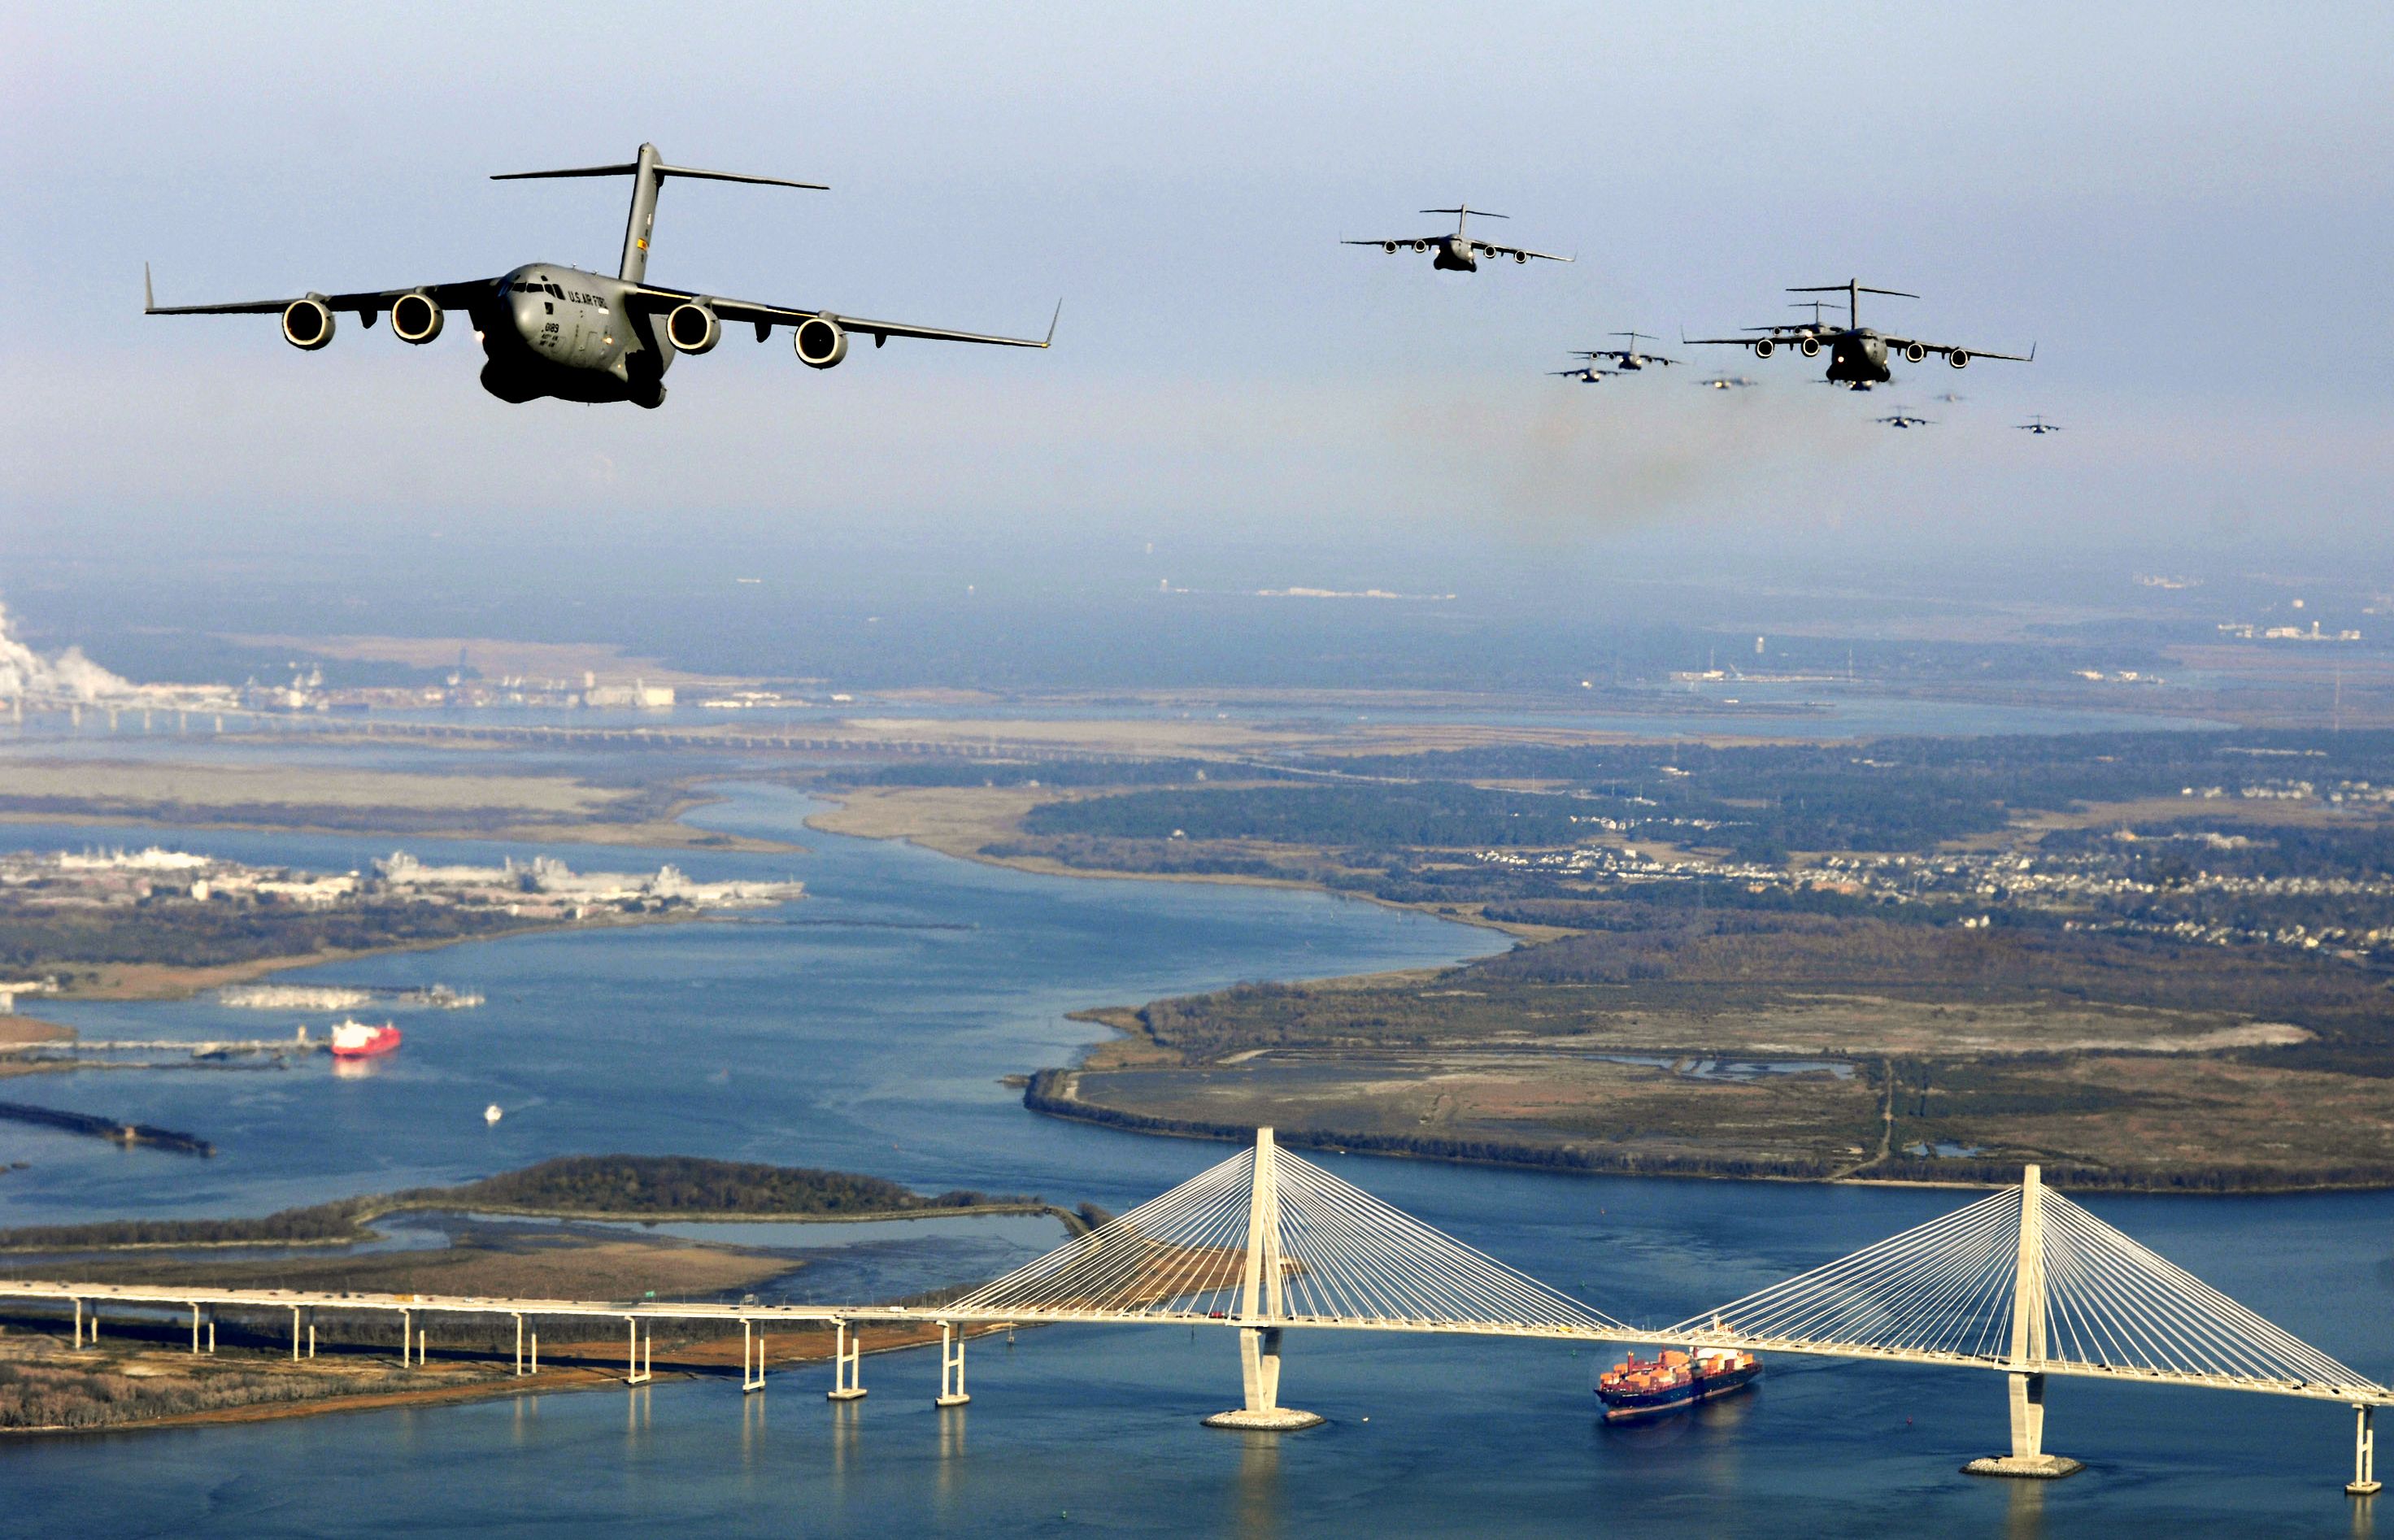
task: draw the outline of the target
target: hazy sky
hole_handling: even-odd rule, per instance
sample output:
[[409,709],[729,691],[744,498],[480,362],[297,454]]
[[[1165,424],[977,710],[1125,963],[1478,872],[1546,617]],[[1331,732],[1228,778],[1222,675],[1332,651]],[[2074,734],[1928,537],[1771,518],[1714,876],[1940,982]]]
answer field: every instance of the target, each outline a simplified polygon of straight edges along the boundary
[[[630,569],[666,545],[770,569],[820,557],[1103,571],[1104,579],[1505,585],[1544,593],[1612,573],[1779,557],[2052,558],[2387,563],[2388,251],[2394,248],[2394,12],[2382,5],[1011,7],[33,6],[0,9],[0,79],[10,111],[0,575],[59,563],[218,563],[303,545],[371,564],[443,539],[493,554],[559,547]],[[829,181],[828,194],[669,183],[651,276],[711,291],[959,326],[1035,332],[1063,298],[1058,347],[1046,355],[897,342],[821,375],[742,337],[674,367],[664,410],[494,401],[466,327],[419,351],[347,320],[330,350],[297,354],[266,318],[143,320],[141,261],[168,304],[482,276],[535,257],[612,270],[628,188],[620,182],[490,183],[488,173],[625,159],[644,138],[685,164]],[[1927,366],[1874,397],[1822,389],[1797,359],[1699,358],[1671,375],[1579,387],[1541,374],[1611,329],[1707,333],[1784,316],[1782,286],[1848,277],[1922,293],[1864,312],[1935,338],[2039,352],[2034,365]],[[1453,278],[1336,239],[1434,228],[1413,210],[1461,198],[1513,215],[1506,234],[1580,259]],[[1768,385],[1725,397],[1689,383],[1724,364]],[[1867,424],[1898,403],[1944,420],[1914,435]],[[2071,425],[2041,441],[2003,427],[2034,410]]]

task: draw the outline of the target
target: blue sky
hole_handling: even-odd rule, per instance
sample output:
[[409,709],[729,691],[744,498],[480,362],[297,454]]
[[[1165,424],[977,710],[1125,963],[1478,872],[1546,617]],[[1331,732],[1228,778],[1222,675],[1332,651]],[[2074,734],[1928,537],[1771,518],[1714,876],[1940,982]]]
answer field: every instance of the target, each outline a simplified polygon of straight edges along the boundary
[[[1104,582],[1226,575],[1230,581],[1483,585],[1796,556],[1830,565],[1909,551],[1935,562],[2386,560],[2394,13],[2380,6],[16,7],[0,16],[0,79],[13,108],[0,591],[10,562],[285,551],[309,541],[369,560],[440,533],[510,550],[559,543],[635,564],[660,543],[804,562],[823,549],[1065,571],[1103,552]],[[1063,327],[1049,355],[896,343],[822,375],[797,367],[783,338],[681,362],[661,413],[548,403],[511,408],[482,395],[469,334],[418,350],[349,326],[314,355],[284,347],[269,320],[145,320],[138,313],[140,262],[167,303],[483,275],[542,257],[612,270],[625,191],[612,182],[496,184],[488,173],[623,158],[644,138],[672,160],[827,181],[828,194],[677,184],[666,190],[651,274],[663,283],[971,328]],[[1865,317],[1996,349],[2038,345],[2033,366],[1985,364],[1858,399],[1809,385],[1800,362],[1702,360],[1680,375],[1589,388],[1545,377],[1598,333],[1632,326],[1673,336],[1775,319],[1784,286],[1855,275],[1924,295]],[[1579,263],[1434,277],[1421,260],[1338,246],[1439,222],[1411,211],[1459,197],[1512,214],[1511,234]],[[1688,385],[1716,362],[1768,382],[1721,398]],[[1869,424],[1902,403],[1945,420],[1899,436]],[[2043,410],[2072,425],[2039,441],[2002,426]]]

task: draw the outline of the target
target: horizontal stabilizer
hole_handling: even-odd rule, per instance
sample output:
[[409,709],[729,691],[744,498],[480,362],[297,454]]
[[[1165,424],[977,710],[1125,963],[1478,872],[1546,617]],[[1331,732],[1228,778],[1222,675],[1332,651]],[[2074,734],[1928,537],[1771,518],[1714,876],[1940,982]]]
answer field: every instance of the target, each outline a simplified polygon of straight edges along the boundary
[[[655,169],[659,176],[795,188],[827,191],[827,185],[781,178],[659,165]],[[617,165],[492,175],[491,180],[593,178],[634,175],[640,169],[638,162]]]

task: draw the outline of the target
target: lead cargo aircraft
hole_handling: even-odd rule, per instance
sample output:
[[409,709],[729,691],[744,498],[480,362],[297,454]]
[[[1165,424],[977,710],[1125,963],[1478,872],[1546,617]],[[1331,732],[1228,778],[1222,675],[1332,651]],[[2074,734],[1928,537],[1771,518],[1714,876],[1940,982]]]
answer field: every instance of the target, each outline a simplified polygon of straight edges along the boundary
[[760,344],[778,324],[791,327],[796,358],[813,369],[834,368],[847,357],[851,334],[868,335],[878,348],[891,336],[1044,349],[1053,341],[1054,320],[1045,338],[1014,337],[847,316],[824,310],[735,299],[649,284],[645,278],[658,191],[667,177],[817,190],[822,184],[666,165],[654,145],[643,143],[632,164],[495,175],[492,180],[630,176],[634,185],[619,273],[612,276],[553,263],[530,262],[498,278],[376,291],[210,305],[156,306],[145,264],[145,314],[280,314],[284,340],[303,351],[320,350],[333,340],[335,312],[355,312],[366,327],[388,311],[393,333],[409,345],[427,345],[441,335],[449,310],[466,313],[487,357],[480,380],[488,392],[513,404],[546,397],[589,403],[628,401],[652,410],[664,401],[664,375],[677,353],[704,354],[717,347],[727,324],[752,324]]

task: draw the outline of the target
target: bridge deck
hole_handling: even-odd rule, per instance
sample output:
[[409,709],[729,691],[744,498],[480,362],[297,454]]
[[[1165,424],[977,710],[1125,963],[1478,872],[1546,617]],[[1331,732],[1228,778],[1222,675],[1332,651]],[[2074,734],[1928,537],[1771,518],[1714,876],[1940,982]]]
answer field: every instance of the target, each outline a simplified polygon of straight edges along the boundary
[[[831,1326],[836,1323],[1168,1325],[1337,1330],[1603,1343],[1735,1348],[1753,1351],[2006,1372],[2024,1367],[2001,1357],[1879,1348],[1865,1344],[1749,1336],[1729,1331],[1598,1329],[1525,1323],[1294,1315],[1245,1317],[1215,1311],[1032,1310],[1006,1311],[941,1306],[742,1304],[638,1300],[600,1300],[0,1281],[0,1298],[69,1306],[108,1303],[178,1310],[204,1307],[479,1316],[545,1316]],[[2106,1380],[2230,1389],[2362,1405],[2394,1407],[2394,1390],[2368,1382],[2333,1385],[2180,1373],[2053,1359],[2025,1366],[2037,1373]]]

